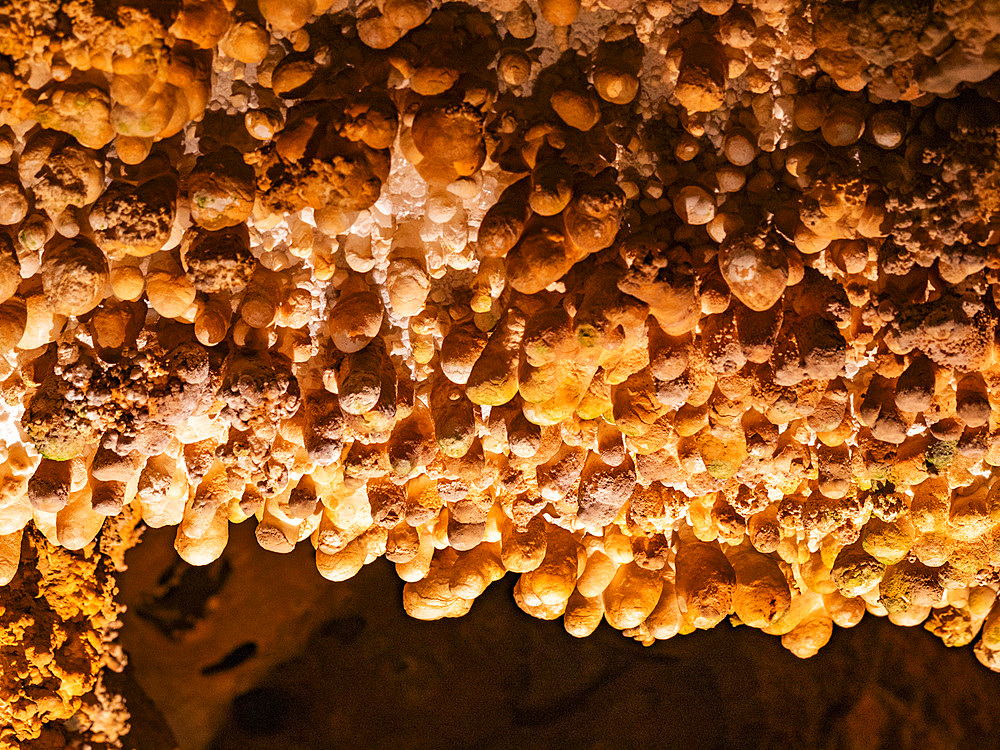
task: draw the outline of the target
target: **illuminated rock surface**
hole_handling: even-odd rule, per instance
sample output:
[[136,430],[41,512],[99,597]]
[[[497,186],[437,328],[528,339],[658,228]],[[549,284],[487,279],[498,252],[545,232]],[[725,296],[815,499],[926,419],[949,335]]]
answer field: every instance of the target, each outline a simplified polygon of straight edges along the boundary
[[[404,581],[403,607],[421,620],[460,616],[508,570],[521,575],[512,594],[523,611],[585,637],[603,620],[644,644],[734,619],[762,629],[803,659],[867,614],[927,629],[1000,672],[1000,379],[998,375],[1000,20],[974,3],[673,2],[372,2],[153,3],[149,6],[18,0],[0,9],[0,318],[3,463],[0,467],[0,577],[12,582],[2,606],[13,627],[58,634],[86,600],[61,602],[51,623],[33,616],[24,589],[79,575],[110,622],[114,608],[104,555],[134,543],[120,526],[176,527],[175,550],[190,565],[209,565],[224,552],[232,524],[251,523],[260,546],[277,553],[312,546],[320,575],[342,582],[384,554]],[[76,700],[94,690],[113,627],[91,620],[92,654],[72,668],[25,650],[29,664],[53,672],[41,695],[31,694],[32,666],[4,698],[7,743],[31,740],[77,711]]]

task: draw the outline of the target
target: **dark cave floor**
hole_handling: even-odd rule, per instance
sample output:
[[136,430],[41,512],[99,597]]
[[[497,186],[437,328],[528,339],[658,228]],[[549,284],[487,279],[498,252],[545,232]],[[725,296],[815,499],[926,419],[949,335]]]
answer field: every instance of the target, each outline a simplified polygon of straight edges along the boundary
[[510,595],[516,579],[510,575],[481,596],[466,617],[427,623],[407,618],[400,602],[402,583],[382,558],[345,583],[331,583],[318,576],[307,543],[284,557],[260,551],[248,524],[236,528],[222,559],[204,568],[192,568],[178,559],[172,548],[173,530],[150,530],[128,558],[130,569],[120,578],[121,598],[129,606],[121,639],[131,661],[124,679],[136,682],[128,694],[146,695],[155,706],[132,700],[134,732],[125,745],[150,750],[171,747],[162,716],[182,750],[312,750],[318,748],[668,748],[920,748],[924,750],[1000,747],[1000,676],[979,666],[970,648],[948,649],[920,627],[905,629],[869,615],[855,629],[836,629],[829,645],[812,659],[801,661],[782,648],[779,639],[745,627],[722,626],[644,648],[603,624],[592,637],[578,641],[564,632],[561,621],[538,621],[519,611]]

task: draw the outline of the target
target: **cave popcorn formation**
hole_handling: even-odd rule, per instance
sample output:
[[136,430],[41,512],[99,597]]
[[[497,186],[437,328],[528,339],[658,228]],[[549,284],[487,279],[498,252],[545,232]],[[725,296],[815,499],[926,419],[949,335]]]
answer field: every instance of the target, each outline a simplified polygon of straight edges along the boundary
[[253,522],[260,546],[279,553],[310,543],[321,575],[343,581],[384,554],[405,581],[403,607],[419,619],[461,616],[506,571],[520,574],[514,595],[521,610],[585,637],[603,621],[645,644],[731,620],[777,635],[795,656],[808,657],[866,613],[929,630],[1000,671],[1000,385],[997,329],[1000,223],[1000,13],[973,3],[651,0],[440,3],[429,0],[187,0],[154,10],[123,5],[107,16],[89,1],[16,0],[0,11],[0,325],[3,464],[0,469],[0,577],[7,586],[2,638],[21,632],[14,604],[27,585],[58,589],[74,560],[90,564],[89,659],[80,674],[50,665],[20,680],[59,687],[51,699],[4,703],[5,742],[39,737],[44,725],[89,705],[76,729],[116,740],[94,691],[114,635],[113,571],[137,524],[177,527],[175,549],[189,564],[206,565],[223,553],[230,523]]

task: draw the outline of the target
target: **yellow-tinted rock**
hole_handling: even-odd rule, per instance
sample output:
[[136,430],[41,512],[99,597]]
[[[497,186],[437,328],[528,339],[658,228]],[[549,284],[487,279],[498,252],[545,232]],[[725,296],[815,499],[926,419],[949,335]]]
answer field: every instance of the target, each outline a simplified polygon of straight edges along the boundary
[[780,299],[787,285],[789,273],[786,251],[779,246],[758,235],[744,234],[728,238],[719,249],[719,267],[733,294],[750,309],[760,311],[769,309]]

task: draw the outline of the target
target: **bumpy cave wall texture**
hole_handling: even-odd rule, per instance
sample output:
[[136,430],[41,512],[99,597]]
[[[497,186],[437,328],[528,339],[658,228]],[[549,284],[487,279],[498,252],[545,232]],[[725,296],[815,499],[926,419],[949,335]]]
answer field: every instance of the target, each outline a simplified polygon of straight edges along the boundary
[[866,615],[924,629],[1000,671],[1000,291],[1000,3],[995,0],[478,0],[10,0],[0,5],[0,391],[0,747],[127,747],[118,573],[145,531],[171,527],[175,552],[189,566],[210,566],[224,554],[232,524],[248,524],[260,548],[315,558],[316,580],[345,581],[382,556],[396,567],[406,614],[425,620],[459,617],[509,571],[517,607],[583,638],[606,624],[645,645],[729,622],[761,630],[798,658],[807,658]]

